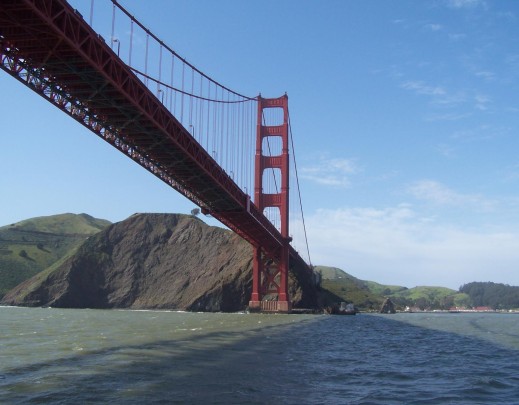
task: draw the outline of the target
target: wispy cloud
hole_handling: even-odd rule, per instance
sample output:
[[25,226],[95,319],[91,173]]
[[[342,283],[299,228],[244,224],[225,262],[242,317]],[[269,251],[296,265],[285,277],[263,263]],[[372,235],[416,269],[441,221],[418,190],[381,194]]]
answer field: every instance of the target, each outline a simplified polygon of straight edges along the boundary
[[497,12],[496,14],[498,18],[500,18],[508,20],[516,20],[517,18],[517,17],[514,12],[508,11],[504,11],[502,12]]
[[360,169],[355,161],[351,159],[337,158],[329,158],[325,156],[321,156],[318,162],[313,165],[307,166],[300,169],[300,174],[303,179],[327,186],[344,188],[350,186],[350,177],[360,171]]
[[[431,85],[423,81],[407,81],[400,85],[404,89],[413,92],[418,95],[427,96],[431,101],[431,103],[439,107],[452,107],[463,106],[481,111],[487,110],[492,101],[490,97],[484,94],[475,92],[474,90],[454,90],[448,89],[442,86]],[[448,120],[458,120],[467,116],[467,112],[448,113],[444,113],[430,115],[427,119],[431,121]],[[489,79],[493,76],[491,72],[480,72],[480,76]]]
[[494,209],[497,203],[482,196],[477,194],[468,194],[460,193],[446,186],[439,182],[432,180],[421,180],[413,183],[407,189],[408,193],[417,199],[438,205],[460,207],[472,207],[478,211],[485,210],[490,210]]
[[439,31],[443,29],[442,25],[433,23],[429,23],[424,26],[425,29],[432,31]]
[[475,108],[479,110],[484,111],[488,109],[488,105],[491,101],[491,99],[487,96],[480,94],[476,94],[474,97],[475,104]]
[[443,156],[447,158],[450,158],[456,155],[455,150],[452,146],[445,144],[439,144],[437,147],[438,152]]
[[504,170],[503,180],[506,182],[515,182],[519,181],[519,163],[515,163],[506,167]]
[[432,122],[437,121],[456,121],[464,119],[471,116],[473,114],[469,113],[431,113],[433,114],[428,114],[425,119]]
[[422,81],[412,80],[404,82],[401,86],[403,89],[414,92],[415,94],[427,96],[427,97],[431,98],[432,103],[443,106],[454,106],[465,102],[467,98],[463,92],[459,92],[448,91],[445,87],[432,85]]
[[408,205],[398,205],[393,207],[379,208],[340,208],[333,210],[319,210],[307,218],[311,254],[313,263],[339,267],[362,279],[371,280],[389,284],[396,284],[412,287],[418,285],[441,285],[454,288],[471,281],[487,281],[504,282],[519,285],[519,275],[514,270],[519,259],[519,233],[514,230],[473,231],[450,225],[441,224],[421,215]]
[[490,71],[481,70],[475,72],[475,76],[490,81],[495,79],[496,75],[495,73]]
[[467,35],[463,33],[449,33],[448,36],[451,41],[460,41],[465,39],[466,37],[467,39]]
[[454,131],[451,136],[451,139],[466,142],[485,141],[499,138],[505,136],[510,133],[510,129],[506,127],[502,127],[489,125],[479,125],[481,126]]
[[512,74],[517,72],[519,69],[519,54],[515,53],[511,54],[509,54],[505,56],[504,61],[507,68]]
[[408,90],[413,91],[418,94],[430,96],[442,96],[446,95],[446,91],[443,87],[437,86],[432,86],[427,84],[422,81],[408,81],[402,84],[402,88]]
[[469,8],[482,7],[486,7],[487,5],[486,1],[484,0],[447,0],[447,4],[450,8],[459,9]]

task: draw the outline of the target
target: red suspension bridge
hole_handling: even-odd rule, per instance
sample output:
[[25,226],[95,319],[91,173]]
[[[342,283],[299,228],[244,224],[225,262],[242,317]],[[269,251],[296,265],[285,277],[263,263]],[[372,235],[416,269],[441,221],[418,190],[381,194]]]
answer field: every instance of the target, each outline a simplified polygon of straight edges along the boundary
[[[1,0],[0,5],[0,68],[24,84],[199,206],[203,213],[211,215],[250,242],[254,250],[251,308],[270,311],[290,311],[291,305],[288,289],[289,266],[311,273],[311,268],[292,245],[289,223],[299,222],[302,226],[302,243],[299,247],[310,259],[299,192],[295,193],[294,205],[289,198],[290,174],[297,173],[294,156],[287,95],[277,98],[248,97],[223,86],[186,61],[142,24],[115,0],[104,2],[105,12],[97,12],[91,0],[89,9],[80,13],[63,0]],[[300,213],[299,221],[289,221],[289,213]],[[110,8],[111,20],[105,19],[107,4]]]

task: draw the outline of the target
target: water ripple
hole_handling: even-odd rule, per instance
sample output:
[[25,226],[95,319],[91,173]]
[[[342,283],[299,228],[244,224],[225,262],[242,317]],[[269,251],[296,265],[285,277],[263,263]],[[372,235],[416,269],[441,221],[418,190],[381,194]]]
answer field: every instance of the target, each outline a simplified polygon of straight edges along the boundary
[[359,315],[354,317],[249,315],[237,314],[199,314],[145,311],[105,311],[18,309],[0,308],[0,322],[4,327],[0,339],[0,403],[153,403],[348,404],[424,404],[517,403],[519,390],[519,333],[513,316],[469,316],[417,314],[386,316]]

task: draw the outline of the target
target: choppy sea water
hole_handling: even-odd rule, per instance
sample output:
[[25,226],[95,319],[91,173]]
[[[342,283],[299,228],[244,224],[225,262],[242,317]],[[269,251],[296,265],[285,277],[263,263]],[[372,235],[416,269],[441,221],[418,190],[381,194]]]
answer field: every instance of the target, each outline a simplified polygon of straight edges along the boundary
[[153,311],[78,310],[0,307],[0,403],[120,403],[129,404],[156,403],[275,404],[420,404],[519,403],[519,315],[495,314],[411,314],[338,316],[182,313]]

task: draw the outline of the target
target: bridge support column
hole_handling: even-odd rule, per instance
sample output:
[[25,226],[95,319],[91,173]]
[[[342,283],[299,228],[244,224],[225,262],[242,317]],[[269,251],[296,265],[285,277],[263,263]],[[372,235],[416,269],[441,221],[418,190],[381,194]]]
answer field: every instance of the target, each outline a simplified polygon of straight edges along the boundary
[[[255,188],[254,203],[264,214],[266,209],[279,213],[280,225],[280,232],[283,238],[283,246],[276,252],[266,252],[259,246],[254,247],[252,296],[249,305],[249,309],[272,312],[288,312],[292,309],[288,291],[289,247],[291,239],[289,235],[289,149],[288,126],[288,97],[285,95],[279,98],[271,99],[258,98],[257,130],[255,164]],[[278,113],[270,114],[280,122],[265,122],[264,109],[277,109]],[[264,177],[273,176],[273,181],[264,185]],[[277,153],[275,146],[280,146]]]
[[253,254],[253,282],[251,299],[249,303],[249,307],[254,310],[261,310],[261,298],[259,289],[261,281],[261,274],[263,271],[263,264],[261,254],[261,247],[254,247]]

